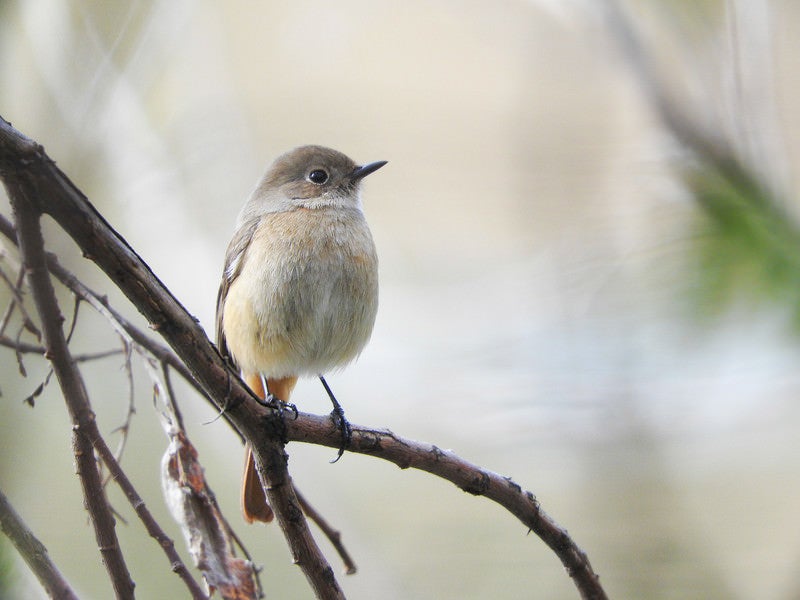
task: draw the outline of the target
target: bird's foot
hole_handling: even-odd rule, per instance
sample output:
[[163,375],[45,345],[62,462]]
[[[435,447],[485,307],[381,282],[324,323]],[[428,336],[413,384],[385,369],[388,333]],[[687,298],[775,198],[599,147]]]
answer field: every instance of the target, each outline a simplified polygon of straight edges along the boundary
[[267,394],[266,398],[260,398],[256,397],[258,403],[265,407],[275,410],[278,414],[278,416],[283,417],[285,412],[290,412],[294,414],[294,418],[296,419],[298,415],[298,410],[295,404],[282,401],[272,394]]
[[319,379],[330,399],[333,406],[331,417],[335,427],[341,431],[341,443],[336,457],[329,462],[333,463],[337,462],[342,456],[344,452],[350,445],[352,438],[352,427],[345,417],[344,411],[341,405],[336,398],[323,375],[319,375]]
[[330,414],[335,427],[341,431],[341,443],[336,457],[330,461],[332,464],[338,461],[342,456],[345,450],[349,447],[352,440],[352,428],[345,416],[344,411],[341,406],[337,403]]

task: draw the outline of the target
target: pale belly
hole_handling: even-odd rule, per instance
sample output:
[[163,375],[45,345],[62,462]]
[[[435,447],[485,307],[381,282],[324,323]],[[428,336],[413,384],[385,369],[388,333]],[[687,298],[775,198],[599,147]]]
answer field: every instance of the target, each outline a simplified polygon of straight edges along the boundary
[[362,215],[334,211],[302,211],[269,215],[258,229],[244,259],[241,272],[231,285],[226,298],[223,322],[228,348],[244,373],[260,372],[269,377],[279,377],[323,374],[352,361],[361,351],[371,335],[377,310],[378,296],[377,260],[371,236]]

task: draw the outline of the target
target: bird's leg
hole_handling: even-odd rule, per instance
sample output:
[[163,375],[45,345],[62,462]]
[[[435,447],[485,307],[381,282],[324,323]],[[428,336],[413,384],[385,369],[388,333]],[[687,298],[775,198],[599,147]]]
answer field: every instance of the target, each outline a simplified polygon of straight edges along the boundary
[[329,462],[334,463],[341,458],[345,450],[350,444],[352,437],[352,429],[350,424],[345,417],[343,408],[334,395],[331,389],[322,375],[318,375],[320,380],[333,405],[333,409],[331,413],[331,417],[335,425],[341,432],[341,445],[338,451],[336,458]]

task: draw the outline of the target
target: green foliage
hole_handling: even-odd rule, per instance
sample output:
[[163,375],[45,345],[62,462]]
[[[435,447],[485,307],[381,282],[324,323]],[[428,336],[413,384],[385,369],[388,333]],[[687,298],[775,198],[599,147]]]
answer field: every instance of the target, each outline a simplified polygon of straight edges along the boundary
[[696,201],[704,210],[703,234],[698,238],[699,291],[702,295],[702,306],[708,314],[718,314],[730,305],[733,300],[744,297],[760,302],[766,301],[789,309],[795,326],[800,330],[800,230],[797,224],[783,209],[780,200],[738,164],[722,164],[717,166],[696,167],[686,173],[685,180]]

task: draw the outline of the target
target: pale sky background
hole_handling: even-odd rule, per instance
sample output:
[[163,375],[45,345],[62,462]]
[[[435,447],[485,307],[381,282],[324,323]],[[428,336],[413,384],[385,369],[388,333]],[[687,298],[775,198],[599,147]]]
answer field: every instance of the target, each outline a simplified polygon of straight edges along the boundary
[[[361,162],[390,161],[364,184],[364,203],[381,259],[381,304],[373,339],[357,363],[328,377],[351,421],[437,444],[515,480],[532,493],[588,554],[612,598],[797,598],[800,555],[800,386],[798,340],[782,308],[741,300],[714,319],[704,319],[692,242],[703,231],[698,212],[675,176],[679,151],[663,129],[591,1],[367,1],[221,2],[179,0],[124,3],[36,0],[0,2],[0,115],[39,142],[211,334],[223,256],[237,212],[269,162],[290,147],[310,143],[333,146]],[[331,450],[290,444],[290,467],[297,484],[339,530],[361,570],[340,580],[350,599],[574,598],[578,595],[554,554],[502,509],[430,476],[353,454],[330,466]],[[634,21],[687,107],[738,142],[791,199],[797,190],[800,5],[787,1],[675,2],[634,2]],[[37,357],[26,357],[27,379],[20,378],[12,351],[0,350],[0,485],[83,597],[102,599],[110,595],[74,477],[65,409],[54,381],[32,409],[21,403],[47,372]],[[245,526],[237,511],[242,452],[236,437],[204,402],[180,385],[180,400],[192,438],[223,509],[263,570],[268,598],[311,597],[276,527]],[[182,537],[163,506],[157,475],[166,444],[141,366],[136,366],[136,414],[123,466],[188,561]],[[129,524],[118,527],[140,598],[184,597],[183,588],[116,489],[111,500]],[[127,405],[126,380],[121,358],[111,358],[84,367],[102,431],[114,442]],[[133,319],[137,313],[55,227],[48,227],[49,249]],[[83,306],[74,346],[78,350],[113,348],[117,341],[102,319]],[[301,382],[294,399],[305,411],[328,412],[328,401],[318,382]],[[23,563],[16,561],[16,598],[41,595]],[[14,255],[9,250],[0,267],[13,273]],[[9,291],[0,287],[1,310]]]

